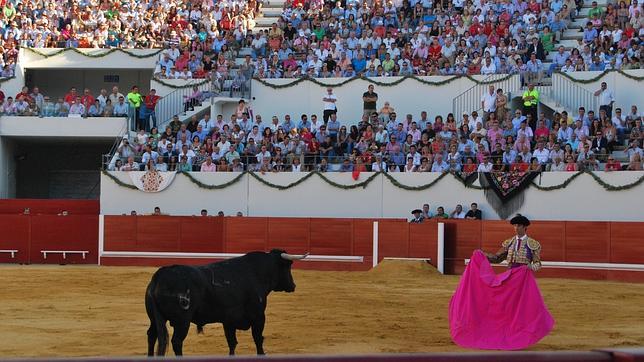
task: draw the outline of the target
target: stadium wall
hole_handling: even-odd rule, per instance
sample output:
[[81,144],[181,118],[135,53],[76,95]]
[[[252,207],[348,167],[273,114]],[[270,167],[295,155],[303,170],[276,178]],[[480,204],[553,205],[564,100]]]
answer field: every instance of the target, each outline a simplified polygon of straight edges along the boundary
[[[413,114],[416,119],[422,110],[427,111],[431,119],[440,114],[445,119],[448,113],[452,113],[452,100],[465,91],[477,84],[470,79],[463,77],[454,80],[446,85],[429,85],[421,83],[413,79],[408,79],[394,86],[381,86],[375,85],[375,91],[378,95],[378,108],[382,107],[385,101],[390,102],[391,106],[395,108],[399,120],[404,120],[406,114]],[[276,115],[282,119],[285,114],[290,114],[295,122],[299,121],[301,114],[317,114],[321,119],[323,108],[322,98],[326,93],[326,86],[307,81],[302,82],[294,86],[276,89],[253,79],[252,86],[252,108],[262,114],[263,118],[269,121],[271,116]],[[370,81],[359,79],[333,89],[337,98],[338,120],[344,124],[356,124],[361,120],[362,112],[362,94],[367,91]],[[294,79],[265,79],[263,81],[277,86],[292,83]],[[442,82],[454,77],[448,76],[419,77],[428,82]],[[325,84],[334,84],[345,82],[347,78],[329,78],[318,80]],[[389,83],[399,81],[401,77],[381,77],[374,79],[380,82]],[[472,79],[483,80],[486,76],[475,75]],[[287,102],[274,102],[277,100],[287,100]],[[516,77],[517,85],[518,90],[518,77]]]
[[[120,186],[103,173],[101,177],[101,214],[110,215],[130,214],[133,209],[140,214],[151,213],[155,206],[159,206],[163,213],[171,215],[198,215],[201,209],[207,209],[210,214],[215,214],[220,210],[229,215],[240,211],[247,216],[298,217],[393,218],[410,218],[410,211],[428,202],[433,212],[441,205],[449,212],[458,204],[462,204],[467,211],[471,202],[477,202],[485,220],[500,220],[498,216],[486,199],[483,191],[464,187],[461,182],[448,175],[428,189],[420,191],[409,191],[397,187],[382,175],[377,175],[375,179],[365,186],[347,190],[334,187],[318,176],[314,176],[291,188],[280,190],[267,186],[248,174],[244,175],[238,182],[221,189],[207,189],[201,188],[184,175],[177,175],[171,185],[160,193],[147,193]],[[524,204],[517,211],[533,219],[559,221],[644,221],[640,201],[644,186],[640,184],[627,190],[607,191],[589,174],[582,174],[564,188],[551,191],[541,191],[531,186],[524,191]],[[606,183],[616,186],[623,186],[634,182],[644,175],[641,171],[626,172],[596,172],[597,176]],[[401,184],[409,186],[426,185],[441,176],[437,173],[398,173],[390,175]],[[237,173],[191,173],[192,177],[206,185],[222,185],[237,177]],[[285,186],[297,181],[307,174],[301,173],[271,173],[257,176],[275,185]],[[545,172],[534,181],[542,186],[562,185],[573,174],[568,172]],[[352,185],[366,180],[373,173],[361,173],[358,180],[354,181],[350,173],[329,172],[324,175],[331,181],[341,185]],[[125,184],[133,184],[127,172],[109,172]]]
[[[619,72],[606,72],[601,78],[589,83],[576,82],[575,84],[593,93],[599,89],[602,82],[607,82],[607,88],[613,92],[615,99],[613,109],[617,107],[622,107],[624,116],[629,113],[631,105],[637,105],[640,114],[644,105],[644,92],[636,90],[642,88],[641,81],[631,79]],[[567,74],[575,79],[582,80],[594,79],[598,76],[598,72],[588,72],[576,72]],[[622,71],[626,74],[637,77],[644,77],[644,69],[637,69],[635,70],[628,70]],[[568,110],[569,114],[576,115],[578,110]],[[554,73],[552,77],[564,77],[560,74]],[[561,90],[552,90],[556,92]]]
[[[378,105],[380,109],[386,100],[395,108],[399,120],[403,120],[406,114],[412,114],[416,120],[422,110],[427,111],[431,120],[437,115],[445,116],[453,111],[453,99],[474,86],[475,82],[467,78],[461,78],[441,86],[428,85],[409,79],[394,86],[375,86],[375,92],[379,94]],[[323,108],[322,98],[325,93],[325,86],[305,81],[294,86],[276,89],[263,84],[263,82],[279,86],[292,83],[293,79],[266,79],[261,82],[254,80],[252,84],[252,108],[261,113],[265,120],[270,120],[271,115],[276,115],[282,119],[284,114],[290,114],[295,121],[299,120],[301,113],[321,115]],[[631,105],[637,105],[640,109],[644,104],[644,93],[632,91],[640,87],[640,83],[617,72],[607,72],[600,80],[585,84],[577,81],[576,85],[593,92],[599,89],[601,81],[606,81],[615,98],[615,107],[620,107],[629,111]],[[338,98],[337,102],[339,119],[343,124],[355,124],[362,118],[362,96],[370,82],[360,79],[335,88],[334,92]],[[597,77],[599,72],[576,72],[567,75],[576,79],[585,80]],[[323,84],[335,84],[346,81],[346,78],[317,79]],[[433,82],[440,82],[450,78],[445,76],[420,77],[421,79]],[[401,77],[381,77],[373,80],[389,83],[398,81]],[[639,77],[644,76],[644,70],[626,70],[627,75]],[[282,102],[275,102],[276,99],[289,99],[287,108]],[[472,78],[480,81],[488,78],[478,75]],[[576,114],[576,110],[568,110],[569,114]],[[552,89],[555,94],[564,90]],[[459,121],[462,115],[455,115]],[[478,94],[472,96],[476,98],[483,94]],[[521,95],[517,93],[513,97]],[[476,103],[478,109],[480,103]]]

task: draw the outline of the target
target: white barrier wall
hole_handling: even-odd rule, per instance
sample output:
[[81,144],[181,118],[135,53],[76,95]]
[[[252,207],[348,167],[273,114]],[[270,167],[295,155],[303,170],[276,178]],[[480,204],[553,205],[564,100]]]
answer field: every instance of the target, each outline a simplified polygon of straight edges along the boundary
[[53,69],[57,68],[80,69],[154,69],[156,62],[160,57],[159,49],[127,49],[126,52],[120,51],[115,51],[103,56],[99,56],[107,53],[110,50],[102,49],[79,49],[80,52],[86,54],[94,56],[86,56],[75,51],[71,50],[60,52],[63,49],[53,48],[34,49],[39,53],[26,49],[21,49],[19,56],[19,63],[25,69]]
[[46,118],[22,116],[2,116],[0,119],[0,136],[33,137],[66,138],[83,137],[90,138],[113,139],[120,135],[123,135],[127,129],[127,119],[123,117],[91,117],[87,118],[75,117],[46,117]]
[[[613,106],[613,110],[618,107],[621,107],[624,115],[628,114],[632,105],[636,105],[641,115],[644,107],[644,83],[627,77],[615,71],[611,71],[606,73],[602,78],[590,83],[585,83],[575,82],[575,84],[589,91],[594,92],[600,89],[602,81],[607,83],[607,88],[613,92],[615,98],[615,102]],[[601,72],[574,72],[568,74],[576,79],[583,80],[593,79],[598,76]],[[637,77],[644,77],[644,68],[637,70],[630,70],[624,71],[626,74]],[[552,77],[565,77],[555,73]],[[572,114],[573,116],[577,114],[576,108]]]
[[[441,205],[449,212],[458,204],[462,204],[467,211],[471,202],[477,202],[485,219],[500,219],[485,199],[484,191],[467,188],[449,174],[431,188],[421,191],[406,191],[395,186],[381,174],[364,188],[360,187],[348,190],[333,187],[316,175],[287,190],[279,190],[266,186],[247,174],[239,182],[223,189],[211,190],[200,188],[183,175],[177,175],[173,183],[165,190],[159,193],[146,193],[120,186],[107,176],[101,175],[101,214],[123,214],[135,210],[139,213],[151,213],[155,206],[159,206],[163,212],[173,215],[196,215],[203,207],[213,214],[222,209],[227,216],[240,211],[249,216],[304,217],[378,217],[393,218],[410,217],[410,210],[421,207],[423,203],[429,203],[433,212]],[[607,191],[588,174],[583,174],[571,182],[566,188],[553,191],[540,191],[533,186],[524,191],[525,202],[518,212],[538,220],[565,220],[644,221],[644,184],[622,191]],[[644,172],[630,172],[596,173],[604,182],[617,186],[629,184],[639,179]],[[427,184],[439,177],[439,173],[406,174],[399,173],[392,176],[403,185],[414,186]],[[220,185],[229,181],[239,174],[233,173],[192,173],[203,183],[209,185]],[[306,173],[279,173],[259,176],[274,184],[287,185],[304,177]],[[560,185],[574,173],[545,173],[534,180],[544,186]],[[362,173],[358,181],[353,180],[350,173],[326,173],[327,179],[342,185],[349,185],[366,180],[373,173]],[[122,182],[132,184],[128,174],[124,172],[111,172]]]
[[[448,113],[452,112],[452,103],[453,99],[476,84],[476,83],[462,76],[446,85],[429,85],[421,83],[413,79],[408,79],[394,86],[374,86],[379,98],[377,103],[378,111],[387,100],[395,110],[400,121],[404,120],[406,114],[411,113],[415,119],[419,117],[421,111],[427,111],[429,116],[432,121],[436,115],[442,115],[444,119]],[[317,114],[321,120],[323,109],[323,97],[326,93],[326,87],[308,81],[304,81],[292,87],[274,89],[255,80],[252,84],[252,107],[256,114],[261,114],[264,120],[270,120],[273,115],[277,115],[282,121],[285,114],[290,114],[293,121],[299,122],[301,114]],[[336,104],[338,109],[338,120],[345,124],[355,124],[361,120],[363,105],[362,96],[371,82],[362,79],[358,79],[339,87],[334,88],[334,93],[338,99]],[[420,78],[432,82],[440,82],[453,77],[450,76],[432,76]],[[317,79],[324,84],[335,84],[348,80],[346,78]],[[401,77],[381,77],[373,78],[379,82],[391,83],[398,81]],[[274,84],[285,84],[292,83],[294,79],[266,79],[265,81]],[[484,76],[475,76],[475,79],[483,80]]]

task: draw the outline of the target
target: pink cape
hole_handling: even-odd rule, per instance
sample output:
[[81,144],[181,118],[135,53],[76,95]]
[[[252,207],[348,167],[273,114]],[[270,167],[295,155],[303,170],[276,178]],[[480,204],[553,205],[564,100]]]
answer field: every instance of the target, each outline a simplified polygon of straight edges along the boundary
[[538,342],[550,332],[554,325],[554,320],[545,305],[532,272],[527,266],[513,268],[496,275],[484,254],[478,249],[473,255],[450,302],[449,309],[450,330],[453,341],[461,347],[479,349],[508,350],[517,350],[526,348]]

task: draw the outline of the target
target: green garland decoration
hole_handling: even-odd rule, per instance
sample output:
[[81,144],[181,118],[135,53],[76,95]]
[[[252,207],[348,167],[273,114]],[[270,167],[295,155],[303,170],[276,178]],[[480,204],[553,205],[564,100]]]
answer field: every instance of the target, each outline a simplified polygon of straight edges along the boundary
[[644,182],[644,175],[637,180],[631,183],[619,186],[615,186],[607,183],[604,181],[592,171],[579,171],[574,174],[563,182],[562,184],[550,186],[540,186],[533,180],[531,185],[541,191],[552,191],[566,188],[572,181],[583,174],[587,174],[591,176],[594,180],[596,182],[606,190],[609,191],[621,191],[630,189],[639,185]]
[[622,70],[605,70],[595,77],[590,79],[578,79],[573,77],[569,74],[564,72],[558,71],[554,72],[576,83],[587,84],[595,82],[601,79],[605,76],[612,72],[616,72],[623,76],[636,81],[640,81],[644,80],[644,77],[640,77],[628,74]]
[[71,51],[89,58],[101,58],[116,52],[121,52],[126,54],[129,56],[141,59],[153,57],[158,55],[164,49],[159,49],[154,52],[146,54],[137,54],[134,52],[126,50],[119,48],[115,48],[107,50],[98,54],[85,53],[75,48],[65,48],[54,52],[48,53],[41,52],[32,48],[26,48],[26,47],[22,49],[26,49],[40,56],[47,58],[53,57],[69,51]]
[[213,190],[218,189],[223,189],[235,184],[240,181],[243,176],[248,172],[244,171],[237,176],[231,180],[225,183],[218,185],[208,185],[203,183],[197,179],[189,172],[179,172],[188,178],[191,182],[195,184],[199,187],[205,189]]
[[118,185],[129,189],[138,190],[138,188],[136,186],[129,184],[123,182],[115,176],[105,170],[102,170],[102,174],[106,176],[116,183]]
[[[287,185],[280,185],[271,183],[263,178],[255,172],[245,171],[226,183],[215,185],[204,184],[189,173],[180,173],[185,176],[193,183],[201,188],[210,190],[223,189],[239,182],[244,175],[248,174],[261,183],[268,187],[280,190],[286,190],[295,187],[316,175],[328,184],[334,187],[346,190],[361,188],[366,188],[375,178],[381,174],[395,187],[408,191],[420,191],[428,189],[434,186],[444,178],[450,174],[464,186],[464,187],[477,190],[483,190],[486,188],[476,185],[468,184],[461,178],[457,175],[449,172],[444,172],[434,180],[427,184],[416,186],[411,186],[402,184],[396,180],[393,176],[385,172],[376,172],[364,181],[358,183],[347,185],[337,183],[326,177],[323,173],[316,171],[310,172],[303,177]],[[547,186],[540,186],[533,180],[531,186],[541,191],[552,191],[566,188],[571,183],[577,178],[583,174],[588,174],[600,185],[608,191],[621,191],[630,189],[644,183],[644,175],[634,182],[620,186],[616,186],[609,184],[604,181],[592,171],[578,171],[559,185]],[[113,175],[102,169],[102,173],[108,177],[118,185],[124,187],[131,189],[138,189],[133,185],[125,183]]]
[[154,81],[159,83],[164,86],[167,87],[175,89],[181,89],[190,88],[194,86],[200,86],[209,82],[211,81],[207,79],[198,82],[182,85],[176,85],[169,83],[168,83],[161,79],[157,77],[152,78]]
[[604,181],[594,173],[592,172],[586,172],[588,173],[592,176],[595,181],[608,191],[620,191],[629,189],[637,186],[644,182],[644,175],[642,176],[637,180],[629,184],[624,185],[620,186],[616,186],[609,184]]
[[402,184],[399,182],[392,176],[388,173],[382,173],[389,181],[394,186],[404,190],[411,191],[419,191],[428,189],[432,187],[439,182],[446,176],[450,173],[448,172],[442,172],[441,175],[431,182],[427,184],[416,186],[410,186]]
[[255,179],[266,186],[280,190],[285,190],[294,187],[307,180],[311,177],[315,175],[319,176],[320,178],[328,184],[334,187],[346,190],[354,189],[360,187],[365,188],[381,173],[379,172],[375,173],[364,181],[363,182],[347,185],[340,184],[333,181],[327,178],[324,174],[317,171],[312,171],[305,176],[296,181],[291,183],[287,185],[279,185],[271,183],[267,181],[255,172],[249,172],[250,175]]
[[357,76],[349,78],[339,83],[329,84],[320,81],[316,78],[306,76],[295,80],[292,82],[285,84],[273,84],[263,79],[257,78],[253,79],[263,85],[275,89],[289,88],[306,81],[311,82],[322,87],[329,87],[333,88],[340,87],[357,80],[363,80],[369,82],[378,86],[387,87],[395,86],[409,79],[412,79],[420,83],[431,86],[441,86],[452,82],[461,78],[466,78],[475,83],[485,85],[504,81],[514,76],[513,74],[509,74],[504,77],[488,81],[480,81],[468,75],[458,76],[453,76],[442,81],[438,81],[434,82],[425,80],[420,77],[414,75],[408,76],[403,76],[392,82],[381,82],[369,77],[361,76]]

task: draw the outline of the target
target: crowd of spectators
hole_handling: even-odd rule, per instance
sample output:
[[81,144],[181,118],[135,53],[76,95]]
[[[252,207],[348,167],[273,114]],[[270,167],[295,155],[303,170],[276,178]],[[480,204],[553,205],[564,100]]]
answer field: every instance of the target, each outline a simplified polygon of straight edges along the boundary
[[461,204],[457,204],[454,209],[448,215],[443,206],[438,206],[435,212],[430,211],[430,205],[425,203],[421,209],[414,209],[411,213],[413,216],[409,223],[422,223],[426,220],[432,219],[436,219],[440,220],[445,219],[454,219],[477,220],[482,220],[482,211],[478,207],[478,203],[472,203],[470,206],[470,210],[464,211]]
[[[127,117],[131,116],[136,123],[133,127],[148,129],[156,124],[155,106],[161,97],[157,96],[155,89],[151,89],[147,95],[140,94],[138,86],[132,86],[129,92],[122,94],[117,86],[112,87],[110,92],[106,89],[101,89],[96,96],[90,88],[84,88],[82,95],[75,87],[71,87],[65,95],[57,98],[42,93],[37,85],[30,90],[26,85],[16,96],[7,96],[0,90],[0,115],[15,116],[62,117]],[[197,89],[193,93],[186,97],[185,108],[193,107],[202,100],[203,93]]]
[[[209,50],[189,43],[172,48],[165,62],[157,67],[157,76],[171,78],[200,78],[212,70],[224,75],[234,66],[237,50],[243,47],[251,48],[252,53],[238,66],[243,77],[274,78],[379,76],[432,75],[521,74],[525,84],[531,81],[539,82],[554,71],[570,72],[615,69],[640,69],[643,63],[641,38],[644,34],[642,7],[636,0],[601,7],[593,0],[584,28],[574,29],[580,38],[575,46],[569,49],[555,46],[569,26],[571,20],[583,5],[583,0],[523,1],[471,1],[455,0],[450,2],[406,0],[370,1],[317,1],[287,0],[278,21],[267,30],[254,33],[237,29],[232,36],[219,34]],[[552,52],[552,63],[546,67],[546,56]]]
[[[363,96],[364,117],[357,125],[347,125],[341,121],[334,107],[337,98],[330,87],[320,98],[324,105],[323,116],[302,114],[297,121],[287,114],[281,119],[275,115],[266,123],[260,114],[253,114],[244,101],[240,101],[235,113],[226,118],[220,114],[214,120],[207,114],[199,120],[195,115],[186,125],[176,118],[160,133],[155,127],[149,134],[142,129],[131,143],[125,138],[109,168],[123,171],[138,170],[223,172],[248,170],[262,172],[336,171],[358,173],[362,171],[407,172],[460,172],[467,174],[477,172],[530,171],[557,171],[642,169],[642,116],[636,105],[624,110],[602,108],[598,114],[581,106],[576,114],[556,113],[549,119],[542,112],[535,117],[519,108],[512,113],[507,110],[507,99],[502,90],[492,87],[482,98],[484,113],[466,112],[459,121],[451,113],[444,117],[438,114],[432,120],[424,110],[420,115],[406,114],[399,117],[394,107],[388,103],[376,111],[378,96],[371,84]],[[625,165],[612,157],[616,146],[627,146],[624,155],[629,160]],[[496,106],[492,107],[485,103],[493,102]]]
[[[583,4],[583,0],[507,0],[491,1],[375,0],[355,1],[287,0],[277,21],[267,30],[254,31],[257,16],[261,16],[262,0],[184,2],[175,0],[163,1],[102,1],[40,2],[29,0],[24,2],[5,1],[0,16],[2,76],[12,76],[19,47],[130,48],[166,48],[155,73],[160,78],[204,78],[214,71],[225,78],[233,68],[241,69],[233,75],[247,80],[254,76],[261,78],[364,76],[521,73],[527,81],[538,80],[555,70],[570,71],[616,69],[640,69],[642,64],[643,7],[637,0],[623,1],[602,6],[593,1],[586,20],[587,24],[579,30],[581,38],[573,49],[554,48]],[[242,46],[250,48],[252,52],[240,66],[234,62]],[[552,64],[546,68],[544,64],[548,52],[555,52]]]

